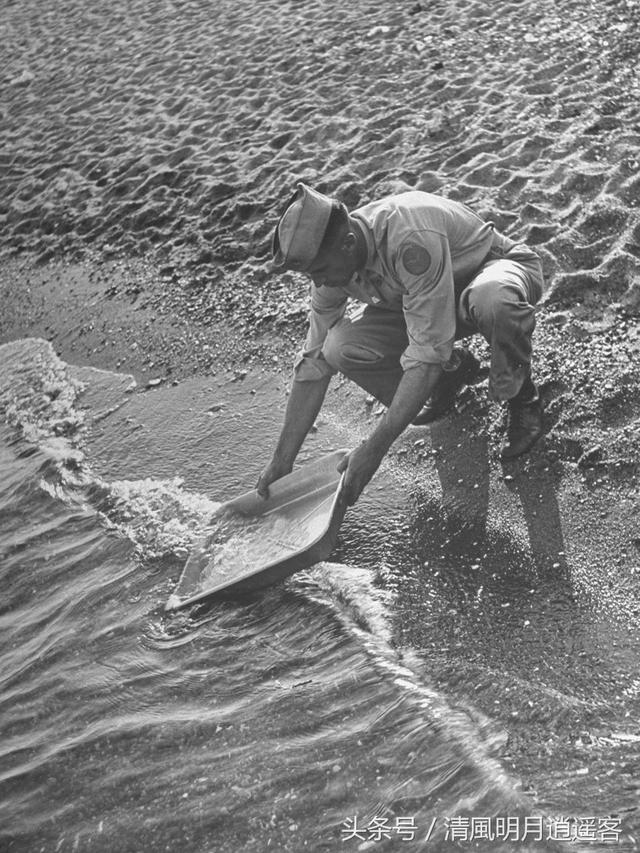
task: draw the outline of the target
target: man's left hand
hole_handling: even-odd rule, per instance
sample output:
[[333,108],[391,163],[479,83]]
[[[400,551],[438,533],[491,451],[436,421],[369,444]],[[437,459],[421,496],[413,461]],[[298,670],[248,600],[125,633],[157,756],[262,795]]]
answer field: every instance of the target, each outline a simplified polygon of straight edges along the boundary
[[349,506],[357,501],[362,491],[375,473],[389,448],[417,414],[427,398],[432,394],[437,380],[442,373],[440,364],[423,363],[405,370],[387,411],[372,434],[338,466],[338,470],[345,473],[342,495]]
[[363,490],[377,470],[385,453],[378,450],[366,441],[349,454],[338,466],[338,471],[345,472],[342,489],[342,496],[348,505],[353,505],[359,498]]

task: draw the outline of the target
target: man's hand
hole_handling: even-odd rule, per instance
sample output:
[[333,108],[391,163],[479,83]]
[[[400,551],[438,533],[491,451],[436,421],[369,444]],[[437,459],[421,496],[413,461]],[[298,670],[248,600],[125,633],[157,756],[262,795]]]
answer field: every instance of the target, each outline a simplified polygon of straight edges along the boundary
[[266,499],[269,495],[269,485],[291,471],[299,450],[314,421],[322,405],[330,379],[330,375],[315,381],[293,381],[286,410],[284,422],[278,442],[271,461],[266,467],[259,478],[256,488],[260,496]]
[[369,441],[365,441],[338,464],[338,472],[345,472],[342,489],[342,497],[348,505],[353,505],[359,498],[363,490],[377,470],[385,453],[377,448]]
[[292,471],[292,465],[286,464],[282,461],[274,458],[266,467],[261,474],[256,485],[256,489],[259,495],[266,500],[269,496],[269,485]]
[[436,382],[442,371],[439,364],[425,364],[414,366],[405,371],[387,411],[370,437],[339,464],[338,470],[345,473],[343,485],[343,497],[350,506],[356,502],[362,491],[373,476],[391,445],[410,423],[432,392]]

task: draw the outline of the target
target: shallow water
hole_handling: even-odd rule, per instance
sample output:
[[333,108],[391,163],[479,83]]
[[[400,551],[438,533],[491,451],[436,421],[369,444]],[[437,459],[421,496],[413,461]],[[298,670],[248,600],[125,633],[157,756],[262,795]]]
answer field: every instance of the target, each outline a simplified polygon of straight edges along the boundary
[[[376,537],[360,552],[361,566],[346,560],[379,512],[379,490],[347,516],[340,552],[345,563],[325,563],[259,595],[167,615],[163,609],[188,552],[219,500],[253,484],[280,415],[282,381],[261,374],[237,384],[221,376],[131,395],[128,377],[64,365],[44,341],[22,341],[1,347],[1,402],[5,420],[0,432],[0,573],[2,578],[0,691],[2,844],[6,850],[167,850],[200,851],[457,849],[461,844],[445,837],[447,817],[508,815],[523,822],[535,819],[536,803],[497,759],[505,733],[482,714],[451,699],[414,666],[409,651],[394,648],[393,593],[375,583]],[[353,441],[347,426],[328,422],[309,442],[305,459]],[[396,546],[396,566],[402,563],[406,529],[380,519],[388,550]],[[479,838],[466,845],[472,849],[513,850],[514,840]],[[386,492],[401,506],[403,486],[386,472]],[[531,834],[516,849],[554,848]]]
[[212,531],[202,555],[208,560],[200,579],[201,589],[206,589],[213,583],[220,581],[229,581],[247,571],[249,567],[278,561],[301,549],[311,539],[310,522],[305,523],[276,513],[263,516],[247,518],[236,514],[221,518]]

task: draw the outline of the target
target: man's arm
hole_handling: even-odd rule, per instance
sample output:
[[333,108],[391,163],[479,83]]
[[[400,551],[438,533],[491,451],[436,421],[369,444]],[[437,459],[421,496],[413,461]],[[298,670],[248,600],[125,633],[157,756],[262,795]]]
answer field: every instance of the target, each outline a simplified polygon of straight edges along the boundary
[[256,487],[258,492],[262,497],[267,498],[269,493],[268,488],[270,484],[291,471],[296,457],[322,406],[331,377],[327,375],[312,381],[293,381],[288,399],[283,426],[277,445],[270,462],[261,474]]
[[319,288],[312,282],[310,287],[311,301],[308,330],[304,345],[294,369],[295,377],[291,387],[281,434],[271,460],[262,472],[256,487],[261,497],[268,498],[268,488],[271,483],[290,472],[296,457],[321,408],[333,372],[322,356],[322,347],[329,329],[344,315],[347,299],[346,293],[340,288]]
[[440,364],[420,363],[405,370],[392,401],[384,417],[371,435],[341,463],[339,470],[346,471],[343,487],[343,493],[347,503],[351,505],[357,501],[362,491],[378,468],[383,458],[395,440],[413,420],[432,393],[436,382],[442,372]]

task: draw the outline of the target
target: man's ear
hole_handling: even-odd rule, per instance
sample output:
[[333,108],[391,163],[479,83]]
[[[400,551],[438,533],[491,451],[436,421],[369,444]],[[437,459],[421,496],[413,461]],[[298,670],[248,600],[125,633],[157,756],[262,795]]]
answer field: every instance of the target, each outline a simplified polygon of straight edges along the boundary
[[357,245],[357,239],[356,235],[353,231],[349,230],[345,235],[343,239],[342,246],[343,251],[348,254],[352,254],[355,252]]

